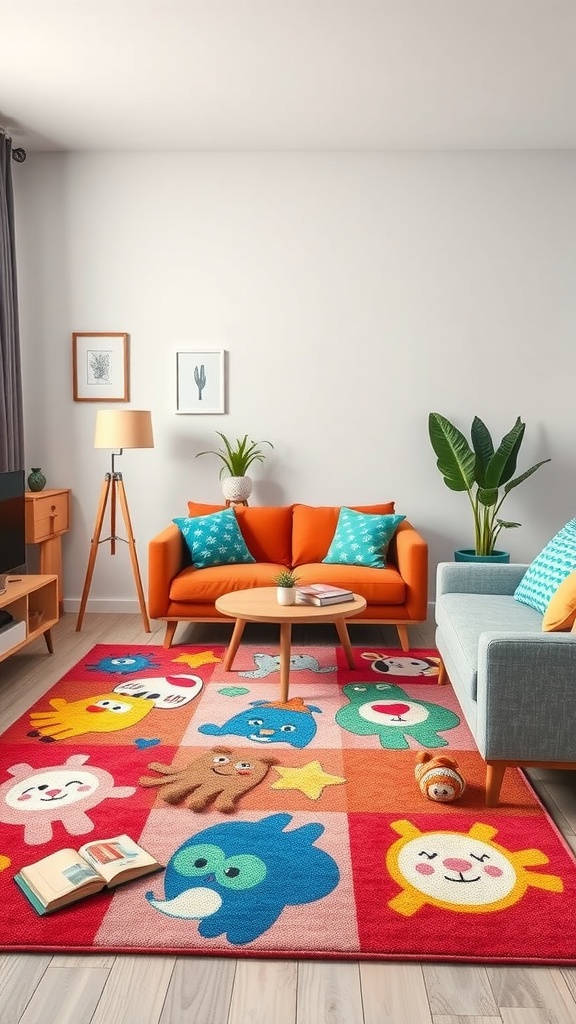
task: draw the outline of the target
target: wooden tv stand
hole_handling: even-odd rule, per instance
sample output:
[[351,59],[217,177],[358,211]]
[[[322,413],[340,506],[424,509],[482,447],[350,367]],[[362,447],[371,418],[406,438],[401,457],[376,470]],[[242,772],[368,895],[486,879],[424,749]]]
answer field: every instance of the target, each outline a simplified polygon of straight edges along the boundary
[[13,617],[15,623],[0,631],[0,661],[4,660],[10,655],[43,634],[49,654],[53,652],[51,629],[59,620],[58,576],[54,575],[35,575],[7,576],[6,589],[0,596],[0,608],[9,612]]

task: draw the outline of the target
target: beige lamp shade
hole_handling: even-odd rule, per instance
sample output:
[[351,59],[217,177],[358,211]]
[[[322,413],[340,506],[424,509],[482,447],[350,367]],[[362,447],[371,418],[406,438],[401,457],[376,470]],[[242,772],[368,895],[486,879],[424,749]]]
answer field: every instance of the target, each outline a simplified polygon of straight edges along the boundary
[[97,412],[94,444],[95,448],[121,449],[132,448],[153,448],[154,444],[151,415],[151,411],[139,410],[101,410]]

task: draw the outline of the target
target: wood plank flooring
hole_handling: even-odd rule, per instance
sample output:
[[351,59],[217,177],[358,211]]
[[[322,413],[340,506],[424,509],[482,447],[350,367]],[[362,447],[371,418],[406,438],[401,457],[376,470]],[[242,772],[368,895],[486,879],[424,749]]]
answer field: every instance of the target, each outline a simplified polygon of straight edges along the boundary
[[[0,954],[0,1024],[572,1024],[576,1019],[576,969],[423,963],[254,960],[200,957],[20,954]],[[153,634],[144,633],[140,615],[86,614],[81,634],[75,632],[76,616],[67,614],[53,631],[54,655],[48,655],[41,639],[0,664],[0,732],[4,730],[97,643],[161,644],[164,627],[153,623]],[[541,771],[532,775],[536,788],[572,848],[576,851],[576,773]],[[227,643],[232,629],[225,624],[179,627],[176,643]],[[389,628],[350,625],[351,642],[369,639],[374,643],[398,646],[396,633]],[[294,643],[335,643],[333,627],[307,626],[295,632]],[[275,627],[248,626],[245,642],[277,643]],[[412,646],[433,646],[433,628],[430,623],[412,634]]]

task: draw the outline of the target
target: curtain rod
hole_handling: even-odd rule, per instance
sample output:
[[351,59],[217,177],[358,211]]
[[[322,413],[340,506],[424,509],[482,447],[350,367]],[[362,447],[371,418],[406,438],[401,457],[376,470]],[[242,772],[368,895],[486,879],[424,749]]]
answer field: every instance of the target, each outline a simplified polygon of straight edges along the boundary
[[[11,150],[11,155],[13,160],[18,163],[22,163],[26,160],[27,154],[25,149],[21,147],[17,147]],[[7,138],[12,141],[11,137],[6,129],[2,126],[0,126],[0,132]]]

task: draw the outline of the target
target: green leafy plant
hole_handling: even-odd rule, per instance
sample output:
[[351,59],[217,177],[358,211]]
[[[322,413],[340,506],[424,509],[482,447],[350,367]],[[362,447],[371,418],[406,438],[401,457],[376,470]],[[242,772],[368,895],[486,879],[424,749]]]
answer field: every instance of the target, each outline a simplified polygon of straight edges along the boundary
[[518,417],[513,427],[502,439],[496,451],[489,430],[481,419],[475,415],[471,428],[471,446],[460,430],[440,413],[429,413],[429,434],[431,443],[437,458],[437,464],[446,484],[451,490],[467,492],[473,515],[475,539],[475,554],[480,555],[490,555],[494,552],[497,539],[502,529],[518,528],[521,524],[500,519],[498,513],[508,493],[533,474],[540,466],[552,460],[546,458],[514,478],[518,455],[524,437],[525,423]]
[[260,447],[265,444],[273,448],[273,444],[267,440],[256,442],[249,439],[247,434],[242,438],[237,438],[235,442],[231,442],[222,432],[216,431],[223,441],[223,447],[217,450],[209,450],[198,453],[196,457],[209,454],[214,455],[221,460],[223,464],[219,474],[220,479],[226,470],[233,477],[241,477],[246,476],[248,468],[256,461],[264,462],[265,456]]
[[278,572],[278,573],[273,579],[278,587],[287,588],[292,588],[297,584],[299,577],[293,570],[286,568]]

